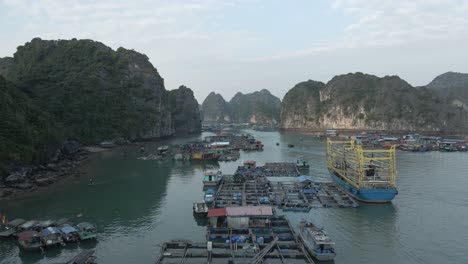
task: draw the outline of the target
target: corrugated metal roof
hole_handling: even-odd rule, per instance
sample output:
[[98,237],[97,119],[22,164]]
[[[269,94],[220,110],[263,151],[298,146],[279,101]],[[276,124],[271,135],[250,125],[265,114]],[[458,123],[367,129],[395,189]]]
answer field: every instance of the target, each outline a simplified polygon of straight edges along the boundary
[[213,217],[226,216],[226,208],[216,208],[214,209],[210,209],[208,212],[208,217]]
[[35,236],[37,236],[40,234],[36,231],[30,230],[26,231],[25,231],[18,234],[18,239],[21,240],[27,240]]
[[273,211],[271,206],[244,206],[242,207],[230,207],[226,208],[226,215],[229,216],[269,216],[273,215]]
[[308,181],[312,182],[314,181],[312,177],[311,176],[307,176],[303,175],[298,177],[298,181],[302,183],[303,182]]

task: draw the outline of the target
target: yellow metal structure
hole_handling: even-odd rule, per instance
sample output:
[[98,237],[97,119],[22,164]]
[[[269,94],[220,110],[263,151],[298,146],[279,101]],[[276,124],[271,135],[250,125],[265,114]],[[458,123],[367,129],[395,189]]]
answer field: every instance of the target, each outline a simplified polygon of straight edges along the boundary
[[395,160],[395,147],[394,145],[387,149],[365,148],[361,145],[356,144],[354,140],[341,141],[337,140],[327,139],[327,166],[330,171],[334,172],[343,178],[350,184],[359,189],[364,188],[395,188],[395,177],[396,173]]

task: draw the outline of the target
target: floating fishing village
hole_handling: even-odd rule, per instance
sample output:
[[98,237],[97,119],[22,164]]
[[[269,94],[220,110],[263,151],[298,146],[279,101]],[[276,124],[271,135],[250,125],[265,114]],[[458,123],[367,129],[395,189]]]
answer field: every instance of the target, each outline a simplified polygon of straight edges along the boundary
[[[138,148],[139,160],[152,160],[201,163],[204,167],[203,178],[199,179],[203,186],[203,196],[192,204],[193,217],[206,220],[206,235],[198,241],[183,239],[168,240],[162,243],[155,263],[313,263],[333,260],[337,254],[334,243],[341,243],[332,239],[324,229],[307,219],[294,226],[282,212],[299,212],[306,213],[318,208],[342,208],[346,210],[359,210],[360,203],[388,203],[397,195],[395,158],[397,150],[418,152],[433,151],[465,151],[466,141],[459,139],[443,139],[439,137],[426,137],[413,134],[397,137],[364,133],[347,136],[338,135],[335,130],[327,130],[323,136],[327,147],[326,163],[331,181],[319,179],[310,174],[310,166],[307,160],[299,158],[294,162],[271,161],[262,163],[254,160],[243,160],[236,170],[227,175],[219,169],[215,161],[226,162],[240,160],[241,151],[263,151],[264,144],[249,134],[225,132],[205,137],[203,141],[191,142],[169,146],[164,145],[156,148],[154,153],[142,146]],[[19,248],[25,251],[36,251],[38,255],[51,248],[96,241],[100,230],[88,222],[73,223],[67,219],[38,221],[34,220],[14,219],[10,221],[3,214],[0,236],[1,240],[16,240]],[[94,250],[84,250],[66,263],[95,263]],[[288,148],[301,144],[301,140],[289,143]],[[88,185],[93,188],[92,180]]]

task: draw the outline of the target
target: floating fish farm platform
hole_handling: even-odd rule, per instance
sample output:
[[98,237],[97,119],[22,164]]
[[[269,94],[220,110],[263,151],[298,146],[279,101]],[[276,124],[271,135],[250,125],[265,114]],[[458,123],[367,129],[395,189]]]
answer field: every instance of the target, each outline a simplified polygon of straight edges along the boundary
[[189,264],[200,263],[237,263],[273,263],[314,263],[309,254],[289,223],[286,218],[280,216],[264,217],[254,217],[250,216],[248,219],[248,226],[243,228],[237,225],[242,223],[241,219],[246,217],[237,218],[238,220],[233,222],[236,227],[217,227],[209,226],[207,230],[207,242],[196,243],[186,240],[172,241],[166,242],[162,245],[158,259],[156,261],[157,264],[166,264],[185,263]]
[[331,182],[314,182],[310,177],[304,176],[298,177],[298,181],[294,182],[277,182],[269,181],[265,176],[259,176],[241,181],[234,175],[224,175],[216,193],[213,205],[214,208],[222,208],[234,206],[249,206],[270,205],[277,206],[286,211],[307,211],[313,208],[331,207],[350,208],[358,207],[359,205],[354,199]]

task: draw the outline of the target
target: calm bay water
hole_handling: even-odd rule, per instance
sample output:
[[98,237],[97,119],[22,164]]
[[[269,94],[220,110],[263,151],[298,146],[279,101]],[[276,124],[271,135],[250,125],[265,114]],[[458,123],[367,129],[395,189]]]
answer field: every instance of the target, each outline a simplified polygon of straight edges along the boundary
[[[192,202],[202,200],[202,189],[203,165],[168,161],[148,161],[136,160],[141,154],[134,148],[96,154],[86,167],[86,173],[82,177],[68,180],[24,199],[0,202],[0,210],[8,214],[10,220],[17,217],[42,220],[47,219],[69,218],[75,222],[88,221],[96,224],[99,232],[98,241],[49,250],[45,254],[20,252],[14,241],[0,241],[0,263],[63,263],[83,249],[95,249],[100,263],[152,263],[158,255],[160,243],[166,240],[186,238],[196,241],[205,241],[205,223],[196,221],[192,215]],[[337,254],[336,263],[468,263],[467,241],[468,237],[468,153],[442,153],[438,152],[420,153],[397,152],[398,188],[399,194],[391,204],[371,205],[363,204],[357,209],[324,208],[312,210],[308,213],[285,213],[295,226],[304,217],[325,228],[336,242]],[[226,174],[232,174],[243,159],[257,160],[260,164],[270,161],[293,161],[303,155],[311,164],[310,174],[323,179],[328,179],[325,163],[325,142],[309,136],[289,133],[267,132],[251,132],[265,143],[264,152],[242,152],[239,162],[220,163],[221,169]],[[202,138],[198,136],[172,139],[164,142],[148,144],[148,152],[154,151],[158,145],[179,143]],[[86,185],[90,175],[97,184],[91,188]],[[287,148],[288,143],[296,144],[296,148]]]

